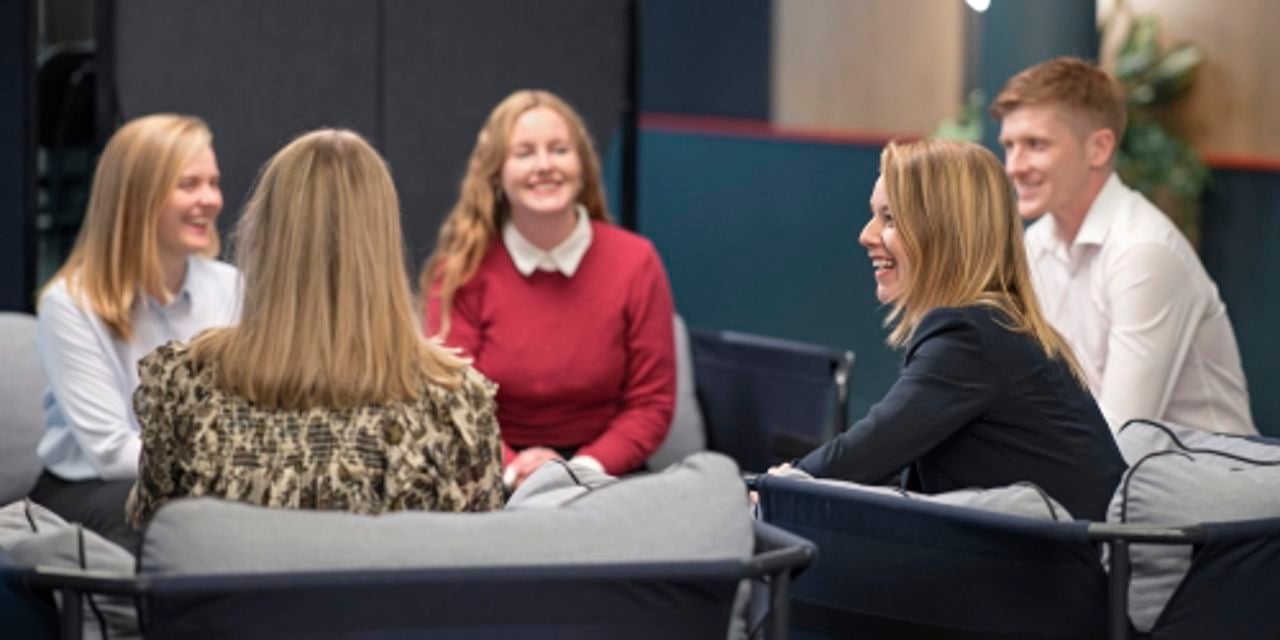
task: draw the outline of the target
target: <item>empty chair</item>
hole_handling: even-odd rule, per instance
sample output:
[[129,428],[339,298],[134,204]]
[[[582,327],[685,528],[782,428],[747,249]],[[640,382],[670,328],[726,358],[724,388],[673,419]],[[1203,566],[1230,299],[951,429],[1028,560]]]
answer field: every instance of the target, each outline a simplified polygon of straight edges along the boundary
[[715,332],[694,330],[690,332],[696,393],[706,427],[708,448],[731,455],[745,471],[763,471],[773,464],[804,455],[846,427],[846,404],[848,377],[854,360],[852,352],[792,341],[728,331]]
[[814,563],[792,586],[792,630],[795,638],[1100,638],[1106,634],[1108,585],[1097,547],[1088,538],[1089,523],[1082,521],[1047,521],[868,492],[855,492],[818,482],[762,475],[757,482],[763,519],[814,542],[821,551]]

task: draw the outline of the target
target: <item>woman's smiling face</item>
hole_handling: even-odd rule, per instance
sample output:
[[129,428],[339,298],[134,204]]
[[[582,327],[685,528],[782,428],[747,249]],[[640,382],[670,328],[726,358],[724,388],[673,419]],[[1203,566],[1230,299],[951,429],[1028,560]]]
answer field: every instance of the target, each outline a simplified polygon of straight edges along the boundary
[[877,300],[886,305],[896,301],[901,294],[909,268],[894,221],[894,213],[890,205],[883,177],[877,179],[870,198],[871,218],[863,228],[859,237],[860,244],[866,248],[874,270],[874,276],[877,284],[876,291]]

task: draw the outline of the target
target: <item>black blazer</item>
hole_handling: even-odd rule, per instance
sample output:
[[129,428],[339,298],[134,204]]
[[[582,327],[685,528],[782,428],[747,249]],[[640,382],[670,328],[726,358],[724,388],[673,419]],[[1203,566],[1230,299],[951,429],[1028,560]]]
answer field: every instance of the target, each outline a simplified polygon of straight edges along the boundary
[[1114,490],[1126,466],[1106,422],[1088,389],[1074,378],[1066,364],[1049,358],[1030,337],[999,325],[1000,312],[984,306],[936,309],[925,315],[907,349],[901,374],[886,396],[841,435],[806,456],[797,465],[809,474],[866,483],[882,483],[910,464],[914,482],[926,494],[971,487],[988,488],[1029,480],[1064,505],[1074,517],[1102,521]]

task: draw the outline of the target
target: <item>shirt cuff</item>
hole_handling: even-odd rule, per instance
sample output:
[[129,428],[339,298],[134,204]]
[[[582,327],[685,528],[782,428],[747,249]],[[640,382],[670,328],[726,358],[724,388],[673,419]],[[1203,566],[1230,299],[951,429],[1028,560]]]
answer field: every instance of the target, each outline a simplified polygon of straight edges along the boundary
[[601,474],[605,474],[605,470],[603,466],[598,460],[593,457],[585,455],[577,455],[568,461],[570,464],[575,465],[582,466]]

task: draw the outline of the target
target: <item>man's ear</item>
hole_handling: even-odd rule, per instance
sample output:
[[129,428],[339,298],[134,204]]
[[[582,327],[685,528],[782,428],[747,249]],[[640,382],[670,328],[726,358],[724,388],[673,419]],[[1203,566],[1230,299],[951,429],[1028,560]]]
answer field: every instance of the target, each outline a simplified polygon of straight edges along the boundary
[[1118,141],[1114,131],[1108,127],[1095,130],[1089,134],[1085,141],[1086,158],[1090,167],[1096,169],[1104,168],[1111,162],[1118,148]]

